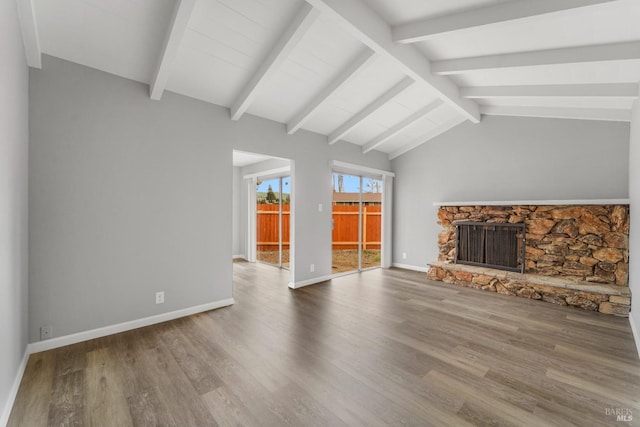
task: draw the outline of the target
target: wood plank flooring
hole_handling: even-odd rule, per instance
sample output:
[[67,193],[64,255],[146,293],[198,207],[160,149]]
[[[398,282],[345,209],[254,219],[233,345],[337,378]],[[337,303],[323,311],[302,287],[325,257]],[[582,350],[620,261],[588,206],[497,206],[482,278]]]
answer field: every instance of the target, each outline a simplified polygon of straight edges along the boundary
[[[490,425],[561,426],[636,425],[640,419],[640,365],[627,319],[432,282],[424,274],[400,270],[373,270],[293,291],[287,288],[288,273],[262,264],[234,263],[234,306],[37,354],[31,355],[8,426],[156,426],[233,426],[237,425],[292,426],[427,425],[442,426]],[[615,413],[633,417],[631,423],[617,422]]]

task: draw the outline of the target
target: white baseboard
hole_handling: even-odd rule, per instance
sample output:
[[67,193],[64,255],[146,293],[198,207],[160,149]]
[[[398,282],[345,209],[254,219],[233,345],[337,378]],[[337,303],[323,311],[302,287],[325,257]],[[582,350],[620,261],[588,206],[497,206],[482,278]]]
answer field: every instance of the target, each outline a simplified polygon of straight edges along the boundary
[[238,255],[233,255],[233,259],[247,259],[247,256],[242,254],[236,254]]
[[296,282],[290,282],[288,286],[292,289],[296,289],[307,286],[327,281],[332,279],[336,277],[335,275],[326,275],[328,276],[323,276]]
[[350,275],[377,269],[381,267],[373,267],[359,271],[351,271],[328,275],[297,282],[293,283],[290,282],[288,286],[292,289],[296,289],[307,286],[331,280]]
[[632,313],[630,313],[629,316],[629,321],[632,331],[635,344],[639,357],[640,355],[640,337],[639,332],[636,328],[634,318]]
[[25,350],[22,359],[15,376],[14,381],[10,390],[8,398],[2,411],[0,414],[0,426],[6,426],[13,408],[14,404],[19,388],[30,354],[27,347]]
[[[332,279],[334,279],[342,277],[360,273],[362,272],[355,270],[357,271],[350,271],[338,273],[334,274],[329,277]],[[379,267],[374,267],[370,269],[367,269],[370,270],[378,268]],[[368,271],[367,270],[363,270],[363,272],[366,271]]]
[[400,268],[410,270],[428,273],[429,267],[422,267],[405,264],[398,263],[394,263],[393,262],[392,267]]
[[222,300],[183,309],[122,323],[68,335],[47,340],[28,344],[25,351],[17,372],[6,403],[0,415],[0,426],[6,426],[15,402],[16,397],[24,374],[29,357],[31,354],[56,348],[92,339],[151,325],[223,307],[234,304],[234,299],[231,298]]
[[81,332],[28,344],[27,349],[29,354],[40,352],[101,337],[155,324],[187,316],[194,314],[227,306],[234,304],[234,299],[230,298],[196,306],[139,319]]

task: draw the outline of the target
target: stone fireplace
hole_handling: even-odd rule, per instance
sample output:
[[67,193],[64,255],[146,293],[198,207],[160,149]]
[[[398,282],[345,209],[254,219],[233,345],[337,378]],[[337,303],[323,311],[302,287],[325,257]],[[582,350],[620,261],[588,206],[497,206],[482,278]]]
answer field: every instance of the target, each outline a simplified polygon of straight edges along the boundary
[[[629,224],[629,205],[623,203],[537,204],[469,204],[442,204],[438,211],[438,222],[442,228],[438,238],[439,255],[438,260],[430,264],[428,275],[430,279],[511,295],[543,300],[557,304],[574,306],[605,313],[628,316],[630,301],[628,282],[629,255],[628,248]],[[521,224],[525,226],[524,259],[524,273],[507,271],[456,263],[457,254],[456,225],[462,223],[507,224]]]

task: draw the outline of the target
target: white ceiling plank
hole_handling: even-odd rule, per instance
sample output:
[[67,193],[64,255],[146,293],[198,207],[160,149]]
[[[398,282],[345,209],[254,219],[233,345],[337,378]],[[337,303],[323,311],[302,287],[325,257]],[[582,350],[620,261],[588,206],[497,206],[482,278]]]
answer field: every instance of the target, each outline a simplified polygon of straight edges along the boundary
[[30,67],[41,69],[41,51],[37,24],[33,2],[32,0],[17,0],[18,12],[21,30],[25,52],[27,64]]
[[178,0],[175,7],[174,12],[167,34],[155,75],[152,80],[150,86],[150,98],[154,100],[160,100],[170,75],[180,44],[185,32],[195,4],[197,0]]
[[521,19],[533,18],[548,14],[620,0],[518,0],[452,14],[418,21],[392,27],[394,41],[400,43],[414,43],[430,39],[443,34],[509,21]]
[[323,12],[331,15],[344,25],[347,30],[356,38],[373,50],[393,60],[403,71],[406,75],[433,91],[445,102],[449,104],[474,123],[480,122],[479,106],[472,100],[461,98],[457,86],[447,78],[432,74],[430,61],[418,50],[413,46],[396,44],[392,39],[392,34],[390,26],[370,8],[360,0],[305,0]]
[[300,41],[319,16],[319,12],[307,3],[303,3],[301,9],[263,60],[255,73],[243,89],[241,93],[231,106],[230,111],[232,120],[239,120],[251,105],[260,90],[269,79],[272,74],[277,71],[293,49]]
[[363,52],[344,69],[340,72],[338,76],[334,79],[309,103],[287,124],[287,130],[288,134],[292,134],[299,130],[312,115],[336,92],[354,78],[364,69],[376,60],[376,54],[373,50],[366,48]]
[[534,97],[599,97],[622,98],[638,98],[638,83],[611,83],[609,84],[583,84],[561,85],[546,85],[512,86],[472,87],[464,87],[460,89],[461,96],[472,99],[493,98]]
[[527,52],[445,60],[431,63],[433,73],[443,75],[451,75],[483,70],[564,64],[632,60],[640,58],[640,42],[636,41],[601,45],[574,47]]
[[329,144],[334,144],[369,117],[377,111],[387,103],[392,100],[405,90],[415,83],[411,78],[407,77],[404,79],[368,105],[348,120],[328,136],[328,140]]
[[377,148],[396,135],[419,120],[423,118],[436,108],[443,104],[443,100],[437,100],[432,102],[414,113],[402,121],[393,126],[370,142],[366,143],[363,147],[362,152],[366,153]]
[[488,115],[528,117],[557,118],[564,119],[594,120],[625,122],[629,122],[631,118],[631,113],[629,109],[588,108],[545,107],[506,106],[481,106],[481,114]]
[[389,154],[389,161],[415,148],[444,133],[466,121],[463,117],[458,116],[441,124],[436,128],[418,138],[417,138],[403,146],[397,150]]

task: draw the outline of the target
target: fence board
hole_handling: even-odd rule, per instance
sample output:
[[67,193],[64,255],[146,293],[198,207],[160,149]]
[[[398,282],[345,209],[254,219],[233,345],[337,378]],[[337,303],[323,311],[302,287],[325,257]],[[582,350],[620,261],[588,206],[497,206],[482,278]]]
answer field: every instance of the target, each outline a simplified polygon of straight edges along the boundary
[[[333,244],[333,249],[357,249],[358,233],[358,205],[334,205],[332,214],[334,225],[332,234]],[[257,240],[258,250],[278,250],[278,204],[257,204]],[[381,249],[381,205],[368,205],[363,207],[363,249]],[[283,205],[283,249],[289,249],[290,205]]]

